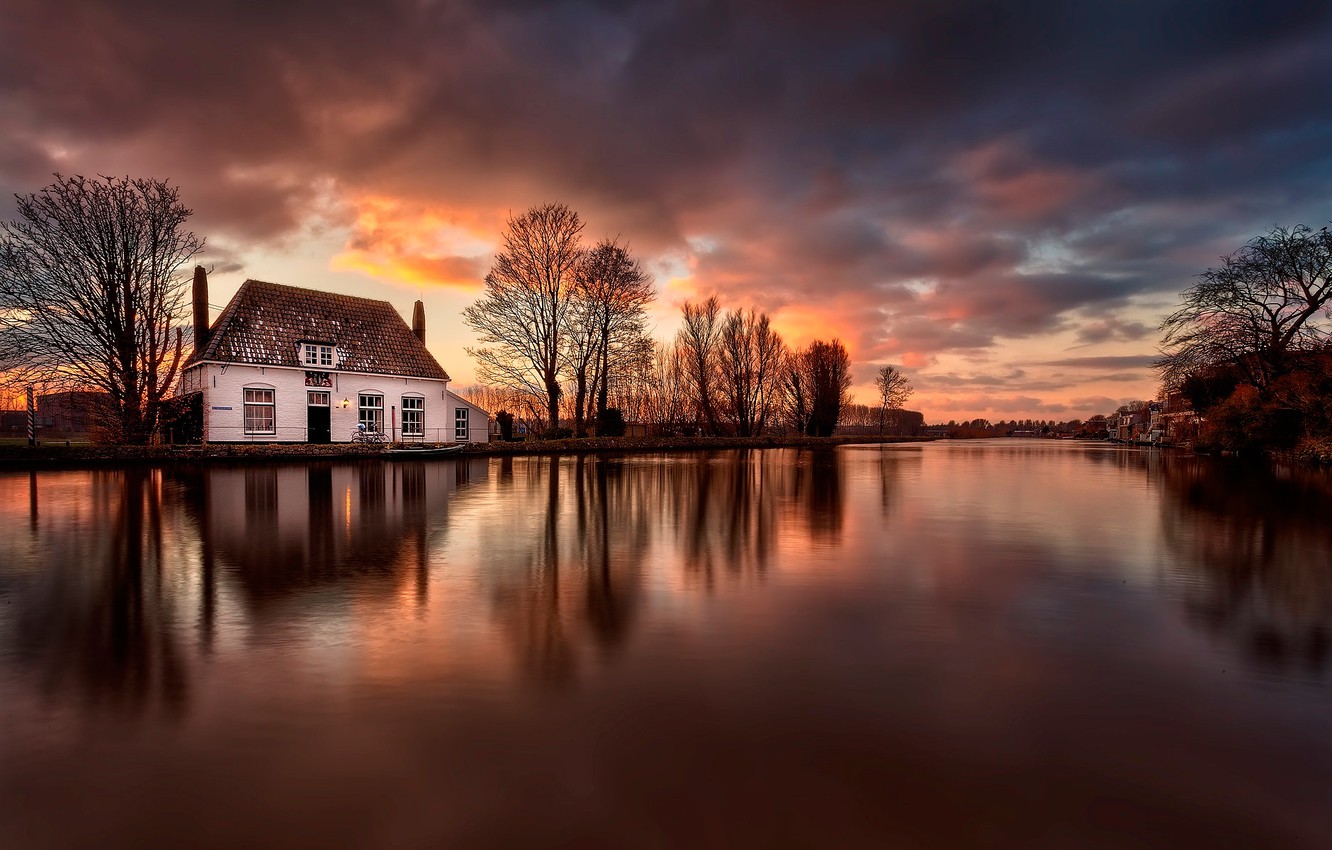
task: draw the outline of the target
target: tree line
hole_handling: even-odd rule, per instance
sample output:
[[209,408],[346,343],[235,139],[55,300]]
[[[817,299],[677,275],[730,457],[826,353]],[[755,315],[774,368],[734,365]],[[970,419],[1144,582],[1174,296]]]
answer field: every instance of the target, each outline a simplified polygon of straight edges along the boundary
[[[466,349],[477,362],[481,386],[469,391],[470,400],[492,411],[524,414],[551,435],[563,435],[562,421],[570,423],[572,436],[622,434],[625,420],[643,424],[658,433],[758,436],[776,429],[829,437],[851,402],[850,354],[840,340],[816,340],[797,350],[785,344],[766,313],[742,308],[724,310],[717,296],[682,304],[680,329],[673,340],[663,344],[651,338],[646,312],[655,297],[651,277],[618,239],[604,239],[588,249],[582,246],[583,220],[563,203],[537,206],[508,220],[496,259],[486,277],[483,296],[464,311],[464,322],[477,333],[480,345]],[[879,371],[881,429],[912,392],[909,380],[895,367],[885,365]]]

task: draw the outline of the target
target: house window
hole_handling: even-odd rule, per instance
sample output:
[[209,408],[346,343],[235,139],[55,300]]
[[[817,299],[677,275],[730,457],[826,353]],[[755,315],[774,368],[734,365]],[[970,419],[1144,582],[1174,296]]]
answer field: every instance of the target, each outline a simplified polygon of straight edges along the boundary
[[308,392],[308,406],[313,407],[330,407],[330,394],[327,392]]
[[274,389],[246,388],[244,392],[244,433],[248,435],[259,434],[275,434],[275,414]]
[[455,411],[455,441],[460,442],[465,442],[469,440],[468,421],[468,408],[457,408]]
[[304,366],[332,367],[334,363],[334,346],[306,343],[302,345]]
[[424,397],[403,397],[401,401],[402,405],[402,437],[422,437],[424,433]]
[[384,421],[384,396],[376,394],[359,394],[358,399],[359,414],[358,422],[367,432],[382,433]]

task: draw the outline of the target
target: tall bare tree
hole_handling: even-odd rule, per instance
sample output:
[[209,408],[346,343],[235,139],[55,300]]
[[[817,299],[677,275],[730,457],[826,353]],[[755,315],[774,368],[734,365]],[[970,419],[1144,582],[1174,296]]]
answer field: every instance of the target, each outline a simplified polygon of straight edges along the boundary
[[1191,376],[1219,367],[1238,368],[1246,380],[1264,392],[1291,368],[1291,352],[1314,347],[1329,340],[1328,306],[1332,303],[1332,236],[1327,227],[1315,231],[1303,225],[1292,228],[1275,227],[1224,259],[1221,266],[1201,273],[1198,283],[1183,293],[1184,303],[1163,321],[1163,353],[1156,365],[1167,387],[1176,388]]
[[180,202],[178,188],[162,180],[108,177],[56,176],[56,181],[34,194],[17,196],[18,219],[0,225],[0,350],[8,352],[3,366],[12,381],[40,383],[63,388],[92,388],[110,395],[110,423],[119,441],[146,444],[157,430],[160,404],[170,393],[182,359],[182,331],[186,287],[182,267],[203,250],[204,242],[184,227],[192,212]]
[[694,406],[708,433],[715,435],[719,432],[717,377],[722,326],[720,304],[715,295],[700,304],[685,302],[682,308],[683,325],[677,335],[677,344],[684,360]]
[[584,225],[578,214],[561,203],[534,207],[519,217],[510,217],[502,238],[503,246],[485,280],[485,295],[464,311],[464,321],[477,332],[483,347],[465,349],[477,361],[480,380],[538,395],[544,403],[550,429],[559,425],[562,368],[566,363],[569,316],[574,303],[576,269],[582,258],[580,239]]
[[893,424],[897,425],[897,415],[906,401],[915,391],[909,379],[896,367],[891,365],[884,365],[879,368],[875,378],[875,386],[879,393],[880,406],[879,411],[879,433],[883,434],[889,411],[893,412]]
[[720,383],[727,417],[739,436],[760,436],[777,403],[781,384],[781,367],[785,360],[786,348],[779,335],[772,329],[767,314],[756,314],[752,309],[729,312],[723,325],[719,350]]
[[[577,305],[572,317],[570,362],[575,392],[575,430],[581,434],[588,419],[603,420],[617,366],[631,366],[630,356],[647,335],[646,308],[655,298],[652,278],[616,239],[605,239],[585,254],[577,272]],[[628,356],[616,357],[617,352]]]

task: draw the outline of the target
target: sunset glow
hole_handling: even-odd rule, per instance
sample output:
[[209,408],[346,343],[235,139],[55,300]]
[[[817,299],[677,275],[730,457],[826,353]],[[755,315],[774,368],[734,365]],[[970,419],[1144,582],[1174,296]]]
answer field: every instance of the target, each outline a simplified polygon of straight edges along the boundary
[[205,11],[162,6],[127,21],[99,6],[13,0],[0,39],[6,155],[0,159],[0,199],[40,189],[55,172],[170,177],[195,212],[192,228],[207,239],[216,308],[248,277],[385,299],[406,315],[417,296],[426,302],[432,350],[460,385],[475,380],[460,312],[478,296],[507,216],[555,200],[581,212],[587,241],[619,236],[656,277],[658,338],[671,337],[682,301],[717,294],[725,306],[764,309],[788,342],[839,336],[851,350],[858,399],[871,400],[870,374],[885,362],[906,368],[925,418],[1082,417],[1158,391],[1152,369],[1161,318],[1196,274],[1273,223],[1322,225],[1328,218],[1327,123],[1307,110],[1331,62],[1326,12],[1244,14],[1192,9],[1206,25],[1181,27],[1181,4],[1071,10],[1064,4],[940,8],[937,4],[732,6],[723,14],[701,7],[542,5],[515,10],[470,3],[324,7],[312,18],[293,6]]

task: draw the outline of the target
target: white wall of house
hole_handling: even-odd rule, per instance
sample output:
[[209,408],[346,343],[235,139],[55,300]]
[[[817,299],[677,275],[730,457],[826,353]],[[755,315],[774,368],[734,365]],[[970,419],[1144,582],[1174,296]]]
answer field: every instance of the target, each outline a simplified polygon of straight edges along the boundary
[[[455,423],[455,433],[448,441],[483,443],[489,441],[489,413],[448,390],[449,421]],[[464,411],[466,419],[466,435],[460,428],[463,423],[458,411]]]
[[[442,380],[330,371],[331,387],[307,386],[305,369],[206,363],[194,366],[182,376],[181,393],[202,391],[206,442],[307,442],[309,392],[329,392],[331,441],[348,442],[359,421],[359,395],[374,394],[383,396],[383,428],[394,439],[403,439],[403,397],[421,398],[424,405],[423,442],[454,442],[457,435],[456,410],[461,406],[469,410],[467,442],[487,441],[486,413],[448,392],[446,382]],[[268,433],[247,433],[245,426],[245,389],[272,389],[274,429]]]

